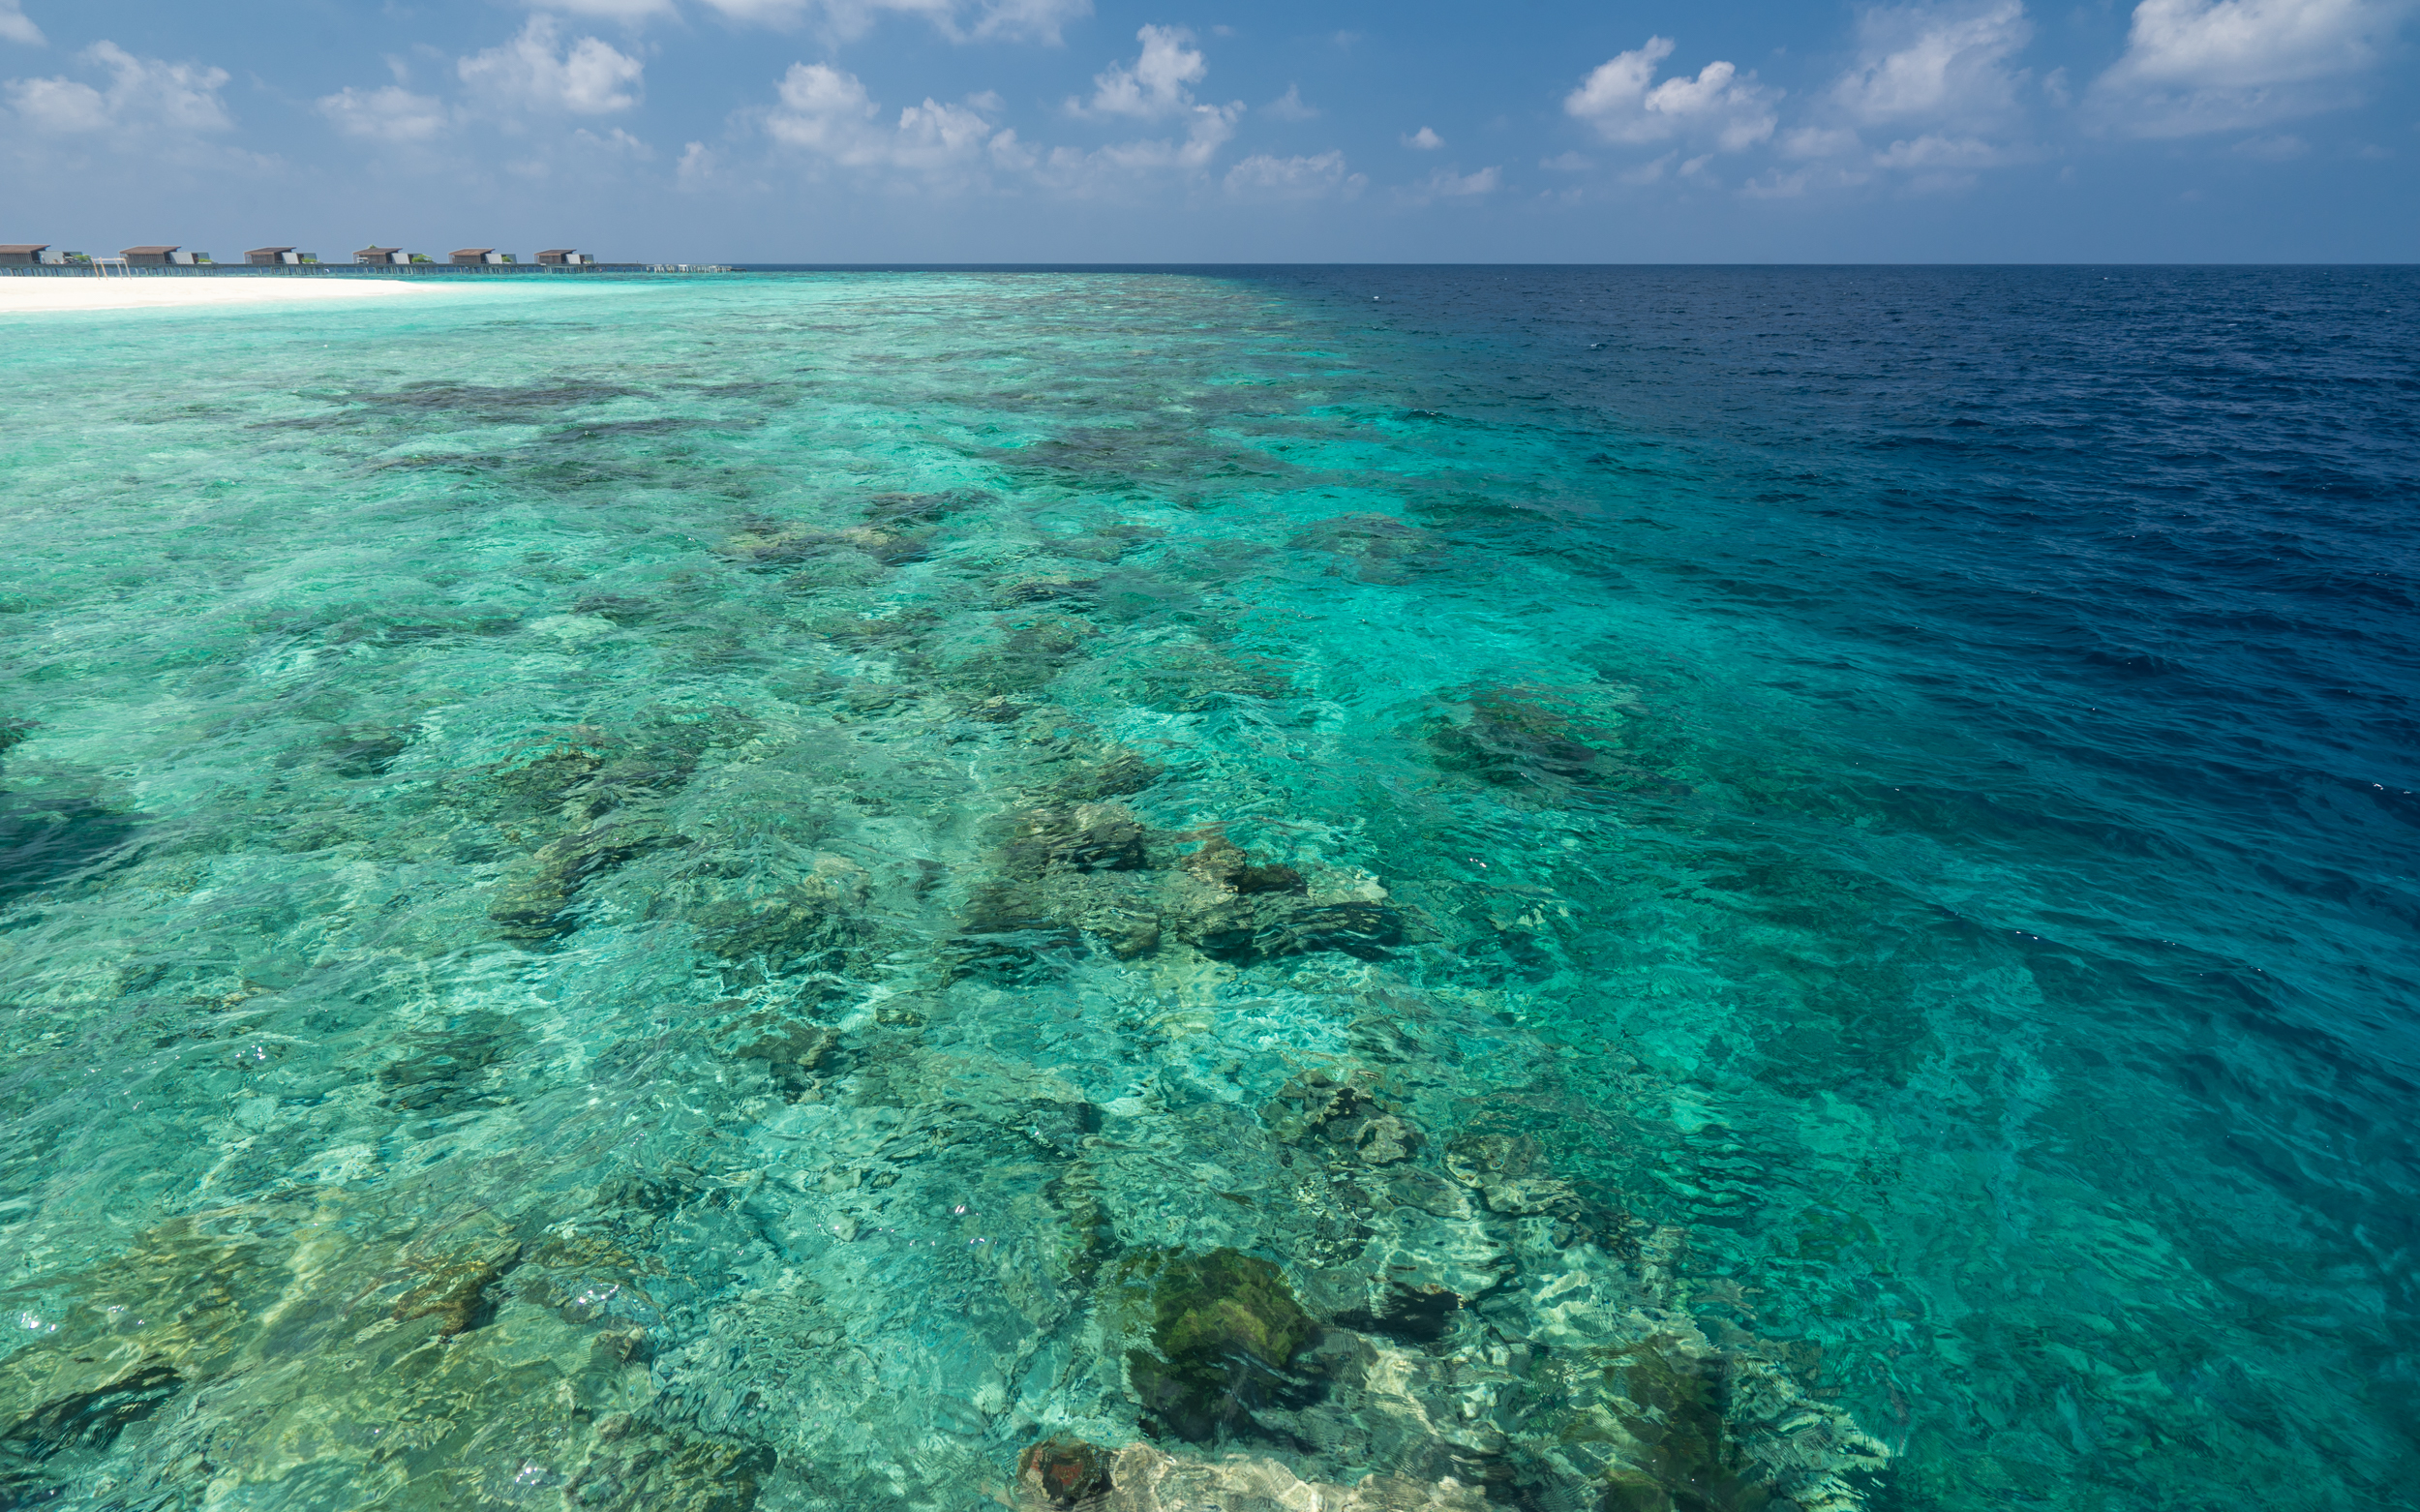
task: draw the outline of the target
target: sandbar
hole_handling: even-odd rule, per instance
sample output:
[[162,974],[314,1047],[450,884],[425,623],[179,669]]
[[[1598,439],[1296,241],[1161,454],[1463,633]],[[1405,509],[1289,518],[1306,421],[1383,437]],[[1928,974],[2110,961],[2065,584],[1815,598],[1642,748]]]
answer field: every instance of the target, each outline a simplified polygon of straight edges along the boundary
[[0,276],[0,314],[207,306],[257,303],[313,303],[417,295],[430,291],[401,280],[357,277],[324,278],[248,276],[221,278],[188,276],[147,277],[139,276]]

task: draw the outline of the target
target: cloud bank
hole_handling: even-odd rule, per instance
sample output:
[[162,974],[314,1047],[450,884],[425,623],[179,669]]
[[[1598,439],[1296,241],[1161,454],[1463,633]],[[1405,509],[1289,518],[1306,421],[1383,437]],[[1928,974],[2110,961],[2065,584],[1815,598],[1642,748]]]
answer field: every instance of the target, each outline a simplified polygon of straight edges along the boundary
[[[786,29],[811,24],[836,41],[853,40],[870,31],[887,15],[921,18],[952,42],[1021,40],[1059,45],[1065,26],[1093,14],[1090,0],[703,0],[710,9],[729,21]],[[579,5],[642,6],[647,0],[570,0]]]
[[0,87],[19,123],[29,131],[51,136],[99,136],[148,128],[184,136],[227,131],[234,124],[219,93],[231,76],[222,68],[136,56],[112,42],[103,41],[78,55],[81,62],[108,73],[106,87],[98,87],[64,76],[9,81]]
[[46,40],[37,25],[24,15],[17,0],[0,0],[0,39],[31,46],[46,46]]
[[536,16],[514,38],[501,45],[460,59],[456,71],[463,83],[475,94],[510,109],[532,112],[561,112],[578,115],[601,115],[628,110],[638,105],[644,64],[592,35],[560,45],[559,24],[550,16]]
[[2094,84],[2093,103],[2102,123],[2129,136],[2170,138],[2250,128],[2358,105],[2363,95],[2351,80],[2375,68],[2411,7],[2409,0],[2142,0],[2133,15],[2126,53]]

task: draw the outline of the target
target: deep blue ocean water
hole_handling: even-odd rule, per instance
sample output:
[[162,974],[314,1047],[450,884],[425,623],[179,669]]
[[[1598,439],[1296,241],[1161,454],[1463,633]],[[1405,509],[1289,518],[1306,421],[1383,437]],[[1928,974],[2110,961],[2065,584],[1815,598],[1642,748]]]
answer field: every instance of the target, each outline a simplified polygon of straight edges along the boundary
[[[0,1506],[992,1506],[1049,1435],[1363,1492],[1376,1507],[2326,1509],[2414,1505],[2420,782],[2420,272],[2132,268],[1459,268],[771,272],[445,293],[379,308],[10,318],[0,723]],[[1119,1506],[1244,1506],[1233,1485]]]

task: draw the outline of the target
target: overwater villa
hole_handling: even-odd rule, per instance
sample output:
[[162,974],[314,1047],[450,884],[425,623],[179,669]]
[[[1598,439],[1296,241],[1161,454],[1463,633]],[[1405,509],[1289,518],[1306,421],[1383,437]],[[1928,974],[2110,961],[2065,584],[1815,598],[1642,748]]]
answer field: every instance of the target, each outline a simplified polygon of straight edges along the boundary
[[0,266],[24,266],[35,265],[53,260],[43,256],[48,249],[48,244],[0,244]]
[[540,265],[553,266],[571,266],[591,265],[596,260],[573,249],[551,249],[538,252],[536,260]]
[[411,258],[409,254],[400,248],[373,246],[358,250],[354,255],[356,263],[376,265],[409,265]]

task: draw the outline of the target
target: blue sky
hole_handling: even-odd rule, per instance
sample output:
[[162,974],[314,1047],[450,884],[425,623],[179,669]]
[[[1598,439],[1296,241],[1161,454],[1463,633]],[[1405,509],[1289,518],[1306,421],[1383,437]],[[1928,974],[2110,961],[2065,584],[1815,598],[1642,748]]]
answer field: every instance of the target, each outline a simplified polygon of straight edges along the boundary
[[1292,5],[1154,0],[283,0],[271,7],[0,0],[0,237],[103,250],[159,240],[227,255],[285,242],[335,257],[372,240],[424,249],[577,245],[614,257],[767,260],[2409,260],[2420,254],[2420,88],[2414,87],[2418,0],[1949,0],[1934,4]]

